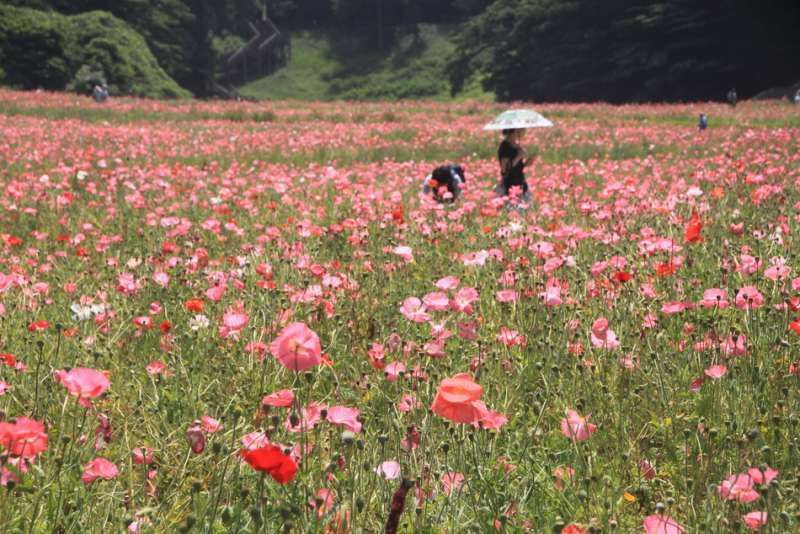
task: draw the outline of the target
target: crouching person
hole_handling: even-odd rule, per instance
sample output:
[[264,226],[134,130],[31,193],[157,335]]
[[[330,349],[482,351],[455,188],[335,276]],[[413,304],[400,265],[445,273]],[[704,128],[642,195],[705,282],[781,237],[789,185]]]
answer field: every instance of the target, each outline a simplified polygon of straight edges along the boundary
[[425,179],[422,190],[423,194],[431,196],[436,201],[440,203],[451,203],[460,197],[463,186],[466,182],[464,168],[458,165],[448,164],[437,167]]

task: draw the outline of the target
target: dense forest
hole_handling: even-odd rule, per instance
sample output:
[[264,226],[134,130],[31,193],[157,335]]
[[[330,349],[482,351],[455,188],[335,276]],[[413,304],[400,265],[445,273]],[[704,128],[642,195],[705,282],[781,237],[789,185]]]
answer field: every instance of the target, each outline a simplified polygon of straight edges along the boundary
[[[252,34],[248,24],[266,12],[282,29],[290,31],[322,29],[350,34],[368,48],[388,49],[396,39],[414,32],[420,23],[450,24],[457,28],[454,51],[442,73],[456,93],[470,76],[480,72],[484,86],[502,100],[611,101],[718,99],[734,85],[744,98],[769,87],[789,85],[800,80],[800,3],[795,0],[705,0],[675,0],[651,2],[634,0],[59,0],[0,0],[0,83],[19,87],[81,90],[96,79],[107,81],[115,91],[155,96],[207,95],[220,75],[221,59],[244,43]],[[149,46],[144,48],[134,35],[140,36]]]

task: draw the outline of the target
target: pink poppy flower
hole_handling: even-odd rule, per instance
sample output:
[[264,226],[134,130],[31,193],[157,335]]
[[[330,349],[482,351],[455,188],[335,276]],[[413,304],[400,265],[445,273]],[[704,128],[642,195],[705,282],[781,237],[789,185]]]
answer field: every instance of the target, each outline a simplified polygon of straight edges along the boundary
[[391,251],[396,255],[400,256],[404,261],[408,263],[414,260],[412,248],[407,246],[397,246]]
[[475,401],[479,401],[484,389],[468,374],[460,373],[450,378],[444,379],[438,388],[431,409],[436,415],[457,423],[472,423],[481,419],[483,413],[480,406],[475,406]]
[[322,517],[332,509],[335,503],[336,496],[334,492],[326,488],[324,488],[317,491],[314,498],[309,498],[309,504],[312,509],[316,509],[318,517]]
[[300,322],[288,324],[270,346],[271,353],[283,366],[290,370],[302,372],[322,363],[320,342],[316,333]]
[[411,394],[403,394],[397,404],[397,407],[399,411],[404,413],[409,412],[422,406],[421,402],[417,400],[415,396]]
[[206,415],[202,415],[200,419],[202,428],[206,433],[211,434],[215,433],[221,429],[222,427],[221,423],[217,420]]
[[[298,433],[307,431],[312,429],[318,424],[321,419],[322,410],[327,407],[312,400],[306,407],[302,408],[299,416],[290,413],[285,422],[284,426],[289,432]],[[296,422],[293,418],[297,417]]]
[[24,417],[18,417],[13,424],[5,421],[0,421],[0,445],[3,455],[10,455],[31,460],[48,449],[48,437],[43,423],[35,420]]
[[768,467],[765,471],[761,471],[760,469],[756,468],[752,468],[748,470],[748,474],[751,478],[755,484],[764,485],[768,484],[779,475],[779,471]]
[[505,303],[513,302],[518,300],[518,292],[511,290],[501,290],[497,291],[495,295],[498,302]]
[[194,421],[186,431],[186,437],[192,451],[196,454],[200,454],[204,451],[206,444],[206,439],[205,434],[201,426],[199,421]]
[[590,416],[582,417],[575,410],[568,409],[566,412],[567,418],[561,420],[561,431],[564,436],[575,441],[583,441],[588,439],[597,429],[596,425],[587,422]]
[[84,466],[84,470],[81,479],[84,484],[88,485],[100,478],[107,480],[115,479],[120,472],[115,464],[104,458],[99,457],[94,459]]
[[426,313],[426,307],[421,300],[415,297],[407,297],[404,301],[400,309],[401,313],[410,321],[417,323],[423,323],[429,321],[432,317]]
[[154,462],[154,451],[152,448],[144,447],[137,447],[132,450],[132,459],[135,464],[144,465],[148,465]]
[[753,530],[757,530],[768,523],[768,513],[764,511],[754,511],[741,516],[747,528]]
[[747,355],[747,337],[744,335],[739,335],[737,336],[729,336],[726,340],[721,343],[720,348],[723,355],[727,357],[738,357]]
[[604,317],[600,317],[593,323],[590,336],[592,344],[595,348],[603,348],[613,350],[619,347],[620,343],[618,340],[614,331],[608,328],[608,320]]
[[435,292],[425,295],[422,299],[426,310],[437,311],[445,311],[449,309],[450,305],[449,299],[446,294],[439,292]]
[[560,306],[563,302],[561,295],[561,287],[554,285],[548,286],[544,292],[540,292],[538,296],[541,299],[545,306],[551,307]]
[[166,369],[166,365],[162,361],[158,360],[154,360],[146,366],[146,370],[149,375],[153,376],[164,373]]
[[328,409],[326,418],[328,422],[337,425],[342,426],[348,430],[356,433],[360,432],[362,427],[361,422],[357,419],[360,413],[359,409],[341,406],[333,406]]
[[459,286],[460,280],[456,277],[452,276],[449,276],[439,279],[435,284],[438,289],[445,291],[449,290],[454,289]]
[[154,282],[163,288],[165,288],[169,285],[170,278],[168,274],[162,271],[157,271],[153,276]]
[[85,407],[90,407],[91,403],[88,399],[99,397],[107,390],[110,385],[110,381],[108,377],[108,372],[87,368],[79,367],[74,368],[69,371],[58,371],[54,372],[55,381],[63,385],[68,391],[72,395],[77,397],[80,404]]
[[448,472],[442,474],[440,478],[444,493],[449,496],[454,491],[458,490],[461,486],[465,480],[464,475],[458,472]]
[[644,519],[643,524],[646,534],[683,534],[685,529],[670,517],[665,515],[650,515]]
[[527,345],[527,337],[515,330],[511,330],[505,327],[501,327],[500,332],[497,336],[497,340],[509,347],[516,346],[521,346],[523,347]]
[[466,288],[462,288],[458,290],[451,301],[451,309],[463,313],[470,314],[473,312],[472,303],[476,302],[479,298],[478,291],[474,288],[468,287]]
[[745,503],[750,503],[759,499],[760,495],[753,487],[754,483],[753,479],[747,474],[733,474],[716,487],[721,498],[728,500],[734,500]]
[[398,479],[401,475],[401,466],[398,462],[391,460],[383,462],[373,471],[387,480],[394,480]]
[[4,395],[12,386],[3,380],[0,380],[0,396]]
[[256,431],[247,434],[240,439],[245,450],[254,450],[265,447],[271,443],[265,432],[261,431]]
[[762,306],[764,302],[764,297],[758,290],[758,289],[752,286],[745,286],[738,291],[734,301],[738,309],[756,309]]
[[295,398],[293,391],[289,389],[284,389],[266,396],[262,400],[262,404],[266,406],[277,407],[291,407]]
[[704,291],[703,298],[699,303],[700,306],[707,308],[717,307],[721,309],[727,308],[729,306],[729,302],[727,299],[727,293],[725,290],[717,288],[712,288]]
[[406,368],[405,364],[399,361],[395,361],[385,366],[384,371],[385,376],[388,381],[393,382],[397,380],[400,373],[405,372]]
[[219,302],[222,298],[226,290],[225,284],[220,284],[211,287],[205,291],[205,296],[213,302]]
[[237,338],[240,333],[245,327],[249,320],[249,315],[240,308],[236,309],[229,309],[223,316],[223,324],[220,328],[220,337],[225,338],[230,337]]
[[705,370],[704,373],[707,377],[714,379],[718,379],[723,377],[727,372],[727,367],[723,365],[713,365]]

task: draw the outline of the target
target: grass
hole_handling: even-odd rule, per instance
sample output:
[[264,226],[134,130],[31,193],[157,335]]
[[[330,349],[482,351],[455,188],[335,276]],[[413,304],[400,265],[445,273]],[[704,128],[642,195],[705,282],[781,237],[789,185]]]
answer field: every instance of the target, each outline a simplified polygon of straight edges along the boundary
[[[420,25],[416,37],[409,34],[398,39],[389,51],[378,51],[372,43],[364,43],[336,32],[323,30],[318,33],[301,32],[292,36],[292,58],[288,66],[272,75],[250,83],[238,89],[242,95],[249,98],[277,100],[284,99],[315,100],[354,99],[420,98],[450,100],[451,96],[445,70],[445,62],[453,48],[449,40],[450,28],[446,26]],[[491,100],[492,96],[481,89],[477,76],[470,79],[465,89],[455,99]]]

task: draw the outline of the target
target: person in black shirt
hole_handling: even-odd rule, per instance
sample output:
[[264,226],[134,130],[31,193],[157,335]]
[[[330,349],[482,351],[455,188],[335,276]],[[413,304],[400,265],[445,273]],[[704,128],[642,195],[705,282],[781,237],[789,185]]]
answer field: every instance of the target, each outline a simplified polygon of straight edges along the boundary
[[518,128],[520,129],[509,129],[503,130],[504,138],[499,147],[498,152],[498,157],[500,165],[502,181],[498,188],[498,192],[503,196],[508,195],[512,187],[518,186],[521,190],[522,200],[527,202],[530,196],[529,189],[524,172],[524,168],[528,166],[533,162],[533,158],[527,157],[526,151],[520,144],[525,135],[526,129]]

